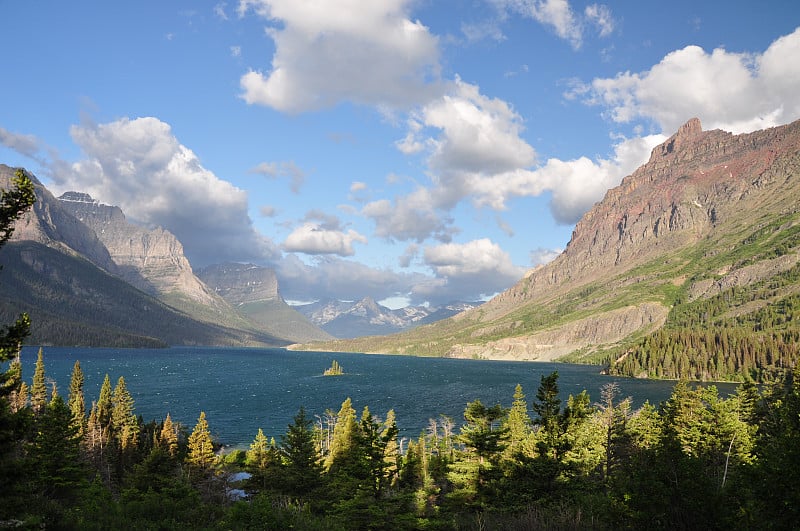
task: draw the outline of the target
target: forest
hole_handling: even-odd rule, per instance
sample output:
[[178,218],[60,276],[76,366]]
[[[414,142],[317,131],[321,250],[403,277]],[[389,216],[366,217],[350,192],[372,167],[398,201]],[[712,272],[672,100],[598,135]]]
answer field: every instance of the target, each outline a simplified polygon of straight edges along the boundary
[[468,402],[461,419],[432,416],[427,429],[414,440],[398,439],[398,420],[391,409],[379,418],[367,408],[357,413],[349,398],[317,422],[308,417],[301,404],[295,417],[276,441],[259,429],[248,449],[221,453],[219,442],[211,437],[210,420],[201,411],[194,427],[178,425],[166,411],[163,419],[146,422],[135,413],[135,404],[122,376],[113,384],[107,374],[97,398],[84,397],[81,364],[76,361],[66,397],[47,379],[43,352],[40,348],[31,384],[23,381],[19,356],[12,359],[3,375],[0,424],[0,527],[75,529],[503,529],[791,529],[800,519],[800,371],[787,372],[783,379],[765,387],[745,382],[729,397],[721,397],[714,386],[694,386],[685,381],[677,382],[668,401],[635,409],[614,384],[606,384],[596,402],[585,392],[560,401],[557,372],[542,377],[530,403],[518,384],[508,405]]

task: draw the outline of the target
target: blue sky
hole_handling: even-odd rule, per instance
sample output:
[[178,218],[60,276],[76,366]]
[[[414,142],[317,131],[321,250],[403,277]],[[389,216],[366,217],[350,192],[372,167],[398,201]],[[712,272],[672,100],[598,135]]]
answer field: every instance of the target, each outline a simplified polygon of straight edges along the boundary
[[0,2],[1,19],[0,162],[30,169],[57,195],[68,190],[86,191],[102,202],[121,206],[130,220],[167,228],[179,237],[194,268],[230,260],[274,266],[285,299],[302,302],[329,297],[354,300],[367,296],[396,305],[482,299],[512,286],[528,269],[552,259],[566,246],[575,223],[603,194],[648,159],[650,150],[695,115],[705,126],[740,133],[800,119],[800,6],[794,1],[746,2],[582,2],[566,0],[249,0],[221,2],[147,0],[138,2]]

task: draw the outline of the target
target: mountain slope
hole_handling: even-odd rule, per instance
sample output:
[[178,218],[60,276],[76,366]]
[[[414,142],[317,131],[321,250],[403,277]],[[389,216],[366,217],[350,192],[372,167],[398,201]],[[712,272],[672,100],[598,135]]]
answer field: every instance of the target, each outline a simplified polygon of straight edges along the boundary
[[194,345],[259,346],[286,344],[279,339],[269,335],[196,321],[97,267],[81,256],[69,254],[34,241],[11,241],[0,250],[0,263],[4,264],[0,276],[0,319],[9,323],[23,311],[30,315],[32,322],[30,344],[45,344],[93,346],[141,346]]
[[800,240],[796,237],[800,223],[800,122],[739,136],[721,131],[702,131],[699,121],[694,118],[651,154],[650,160],[614,188],[578,222],[567,248],[556,260],[531,272],[515,286],[480,307],[450,319],[403,334],[323,345],[329,349],[502,359],[589,359],[616,347],[627,348],[664,326],[673,307],[708,298],[734,286],[744,289],[789,271],[800,259]]
[[206,267],[198,272],[199,278],[240,313],[252,322],[257,324],[260,329],[293,342],[301,342],[327,340],[333,337],[310,322],[307,318],[285,303],[278,290],[278,282],[273,270],[268,268],[251,264],[226,263]]
[[[118,208],[95,204],[85,194],[81,196],[95,212],[75,208],[76,201],[58,201],[33,175],[37,203],[16,224],[12,240],[4,247],[0,262],[6,266],[0,274],[0,311],[15,315],[24,310],[36,321],[31,340],[52,344],[108,345],[148,345],[183,344],[276,346],[295,342],[278,334],[272,335],[241,315],[194,277],[177,240],[166,231],[150,231],[129,225]],[[0,164],[0,188],[7,188],[15,170]],[[119,243],[112,254],[98,236],[98,232],[110,241]],[[84,216],[89,226],[74,215],[75,210]],[[128,252],[120,252],[127,244]]]

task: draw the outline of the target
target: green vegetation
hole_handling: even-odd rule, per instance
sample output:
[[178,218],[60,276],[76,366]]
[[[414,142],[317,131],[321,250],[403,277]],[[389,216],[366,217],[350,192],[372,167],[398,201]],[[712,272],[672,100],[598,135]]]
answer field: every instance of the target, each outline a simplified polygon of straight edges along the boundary
[[783,377],[787,369],[795,366],[800,355],[800,294],[796,287],[800,277],[800,265],[789,270],[745,287],[731,287],[712,297],[688,302],[680,302],[672,308],[665,326],[633,344],[613,352],[610,367],[612,373],[635,377],[678,378],[743,381],[749,379],[760,382],[774,381]]
[[[783,379],[761,389],[745,383],[732,396],[720,397],[715,387],[692,387],[684,381],[677,382],[669,399],[658,406],[647,404],[635,412],[613,383],[604,387],[596,404],[585,391],[561,401],[557,372],[542,377],[531,404],[518,384],[508,406],[468,402],[460,425],[448,417],[433,418],[419,438],[400,440],[393,410],[380,419],[365,406],[359,416],[349,398],[314,426],[302,407],[278,442],[259,429],[249,449],[220,456],[203,411],[191,433],[166,418],[147,423],[135,415],[133,402],[121,377],[113,389],[108,375],[86,418],[80,364],[75,365],[67,401],[52,389],[41,409],[35,410],[32,394],[14,410],[9,394],[22,395],[24,382],[7,378],[3,391],[4,437],[0,455],[5,482],[0,494],[0,522],[8,526],[75,529],[402,529],[644,529],[791,528],[800,516],[800,370],[789,371]],[[31,388],[47,375],[41,356]],[[231,497],[232,489],[241,489],[247,497]]]
[[333,359],[331,366],[323,371],[323,376],[336,376],[343,375],[344,373],[343,369],[337,361]]

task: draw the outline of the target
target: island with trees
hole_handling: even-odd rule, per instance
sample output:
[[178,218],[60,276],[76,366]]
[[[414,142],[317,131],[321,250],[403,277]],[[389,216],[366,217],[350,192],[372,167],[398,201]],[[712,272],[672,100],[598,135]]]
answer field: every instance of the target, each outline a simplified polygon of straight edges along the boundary
[[333,360],[331,366],[323,371],[323,376],[340,376],[344,374],[343,368],[341,366],[336,360]]

